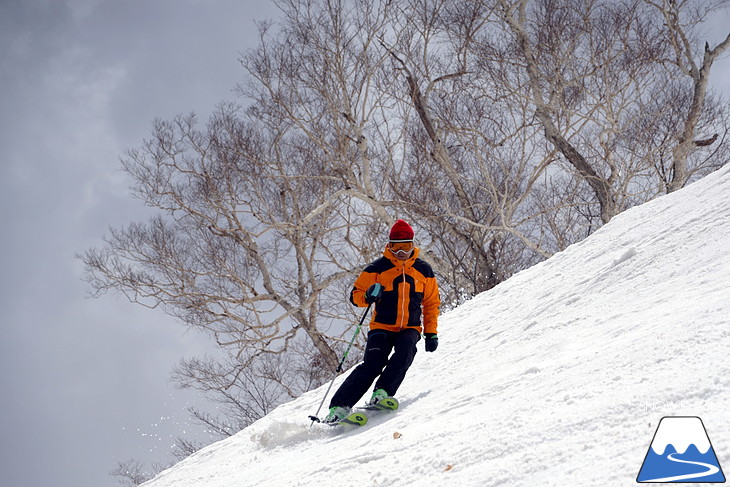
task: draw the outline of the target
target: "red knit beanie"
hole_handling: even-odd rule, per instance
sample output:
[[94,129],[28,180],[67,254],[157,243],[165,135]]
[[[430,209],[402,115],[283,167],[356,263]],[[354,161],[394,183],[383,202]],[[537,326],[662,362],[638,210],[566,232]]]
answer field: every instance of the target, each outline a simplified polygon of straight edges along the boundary
[[395,223],[391,229],[389,237],[390,241],[412,241],[414,238],[414,229],[405,221],[399,218]]

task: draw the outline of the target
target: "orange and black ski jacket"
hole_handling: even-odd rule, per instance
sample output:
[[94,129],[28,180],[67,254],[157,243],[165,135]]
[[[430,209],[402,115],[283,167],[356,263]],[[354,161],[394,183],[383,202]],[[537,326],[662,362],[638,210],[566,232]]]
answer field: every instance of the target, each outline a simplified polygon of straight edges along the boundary
[[397,260],[387,247],[382,257],[367,266],[355,282],[349,298],[353,304],[360,307],[366,307],[365,293],[370,286],[379,282],[384,288],[380,301],[376,303],[370,324],[370,329],[381,329],[393,331],[400,331],[406,328],[414,328],[424,333],[436,334],[440,303],[439,291],[433,270],[428,263],[418,257],[419,249],[415,248],[411,257],[405,261]]

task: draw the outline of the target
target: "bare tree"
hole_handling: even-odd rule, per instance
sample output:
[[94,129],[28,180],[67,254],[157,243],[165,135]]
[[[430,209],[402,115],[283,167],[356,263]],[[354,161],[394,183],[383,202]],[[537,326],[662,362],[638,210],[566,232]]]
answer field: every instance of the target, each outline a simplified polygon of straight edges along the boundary
[[221,357],[184,359],[173,374],[178,386],[199,389],[222,407],[219,417],[194,409],[191,414],[219,436],[229,435],[283,402],[322,382],[334,370],[354,313],[346,297],[360,266],[382,253],[382,237],[395,218],[408,217],[417,228],[420,245],[442,279],[443,302],[453,306],[590,234],[622,210],[678,188],[728,160],[727,135],[730,126],[726,100],[706,90],[711,66],[727,48],[730,37],[699,54],[699,29],[707,15],[727,3],[659,0],[401,0],[276,0],[282,16],[278,22],[259,24],[259,46],[240,55],[245,78],[237,85],[240,105],[224,102],[204,124],[192,114],[154,123],[151,138],[126,154],[121,164],[134,181],[133,192],[158,212],[151,220],[110,231],[104,246],[81,255],[94,293],[116,291],[147,307],[159,307],[185,324],[210,334],[222,350]]
[[685,108],[682,122],[680,120],[677,141],[672,150],[672,175],[667,188],[668,192],[676,191],[687,183],[693,172],[688,166],[688,157],[693,150],[713,144],[719,136],[718,132],[698,135],[702,116],[706,109],[708,86],[711,69],[715,60],[730,47],[730,33],[717,45],[711,48],[709,42],[705,41],[703,51],[698,53],[701,43],[697,29],[711,15],[727,5],[728,1],[663,0],[659,1],[645,0],[647,4],[652,6],[662,15],[664,22],[662,31],[663,37],[671,49],[661,61],[667,66],[672,67],[691,80],[691,101]]
[[[520,115],[512,119],[494,113],[503,108],[504,92],[496,93],[501,87],[489,79],[488,67],[475,54],[478,33],[488,21],[491,10],[476,2],[416,1],[402,3],[404,12],[395,18],[387,34],[380,39],[380,44],[392,61],[390,68],[403,85],[394,93],[397,103],[411,108],[415,117],[404,119],[409,145],[403,162],[392,167],[389,186],[408,213],[428,231],[429,247],[436,251],[436,270],[448,277],[445,302],[459,303],[460,299],[493,287],[517,270],[551,254],[525,232],[524,199],[546,164],[525,164],[526,160],[519,152],[534,135],[526,126]],[[518,114],[521,107],[507,107],[510,114]],[[491,82],[487,90],[481,84]]]
[[[600,209],[601,220],[605,222],[625,208],[652,198],[664,188],[671,192],[683,186],[694,170],[687,170],[687,155],[696,148],[709,146],[718,138],[709,133],[696,144],[697,134],[703,115],[715,109],[706,103],[707,83],[712,62],[730,45],[730,37],[711,50],[707,44],[701,63],[696,62],[697,28],[711,12],[726,6],[728,2],[665,1],[661,2],[628,0],[617,2],[571,0],[509,1],[499,0],[500,14],[513,33],[529,79],[529,92],[547,140],[554,145],[592,190]],[[668,149],[671,153],[672,173],[666,186],[651,170]],[[651,120],[669,116],[677,126],[664,126],[661,133],[650,132],[660,127]],[[691,86],[677,80],[678,72],[692,79]],[[724,121],[715,120],[714,126],[722,131]],[[653,143],[649,147],[638,144],[649,140]]]
[[225,360],[218,360],[211,357],[186,359],[175,368],[172,378],[179,388],[199,390],[217,405],[218,414],[214,416],[196,408],[190,408],[191,417],[215,437],[222,438],[230,436],[272,411],[276,406],[293,399],[331,378],[332,369],[321,363],[312,363],[312,354],[307,352],[305,343],[294,343],[287,354],[267,354],[251,359],[252,352],[245,350],[242,356],[229,355]]
[[[193,116],[155,124],[153,138],[125,158],[124,167],[136,180],[136,193],[169,216],[111,232],[106,248],[85,253],[89,278],[98,293],[115,288],[147,306],[160,306],[187,324],[210,332],[222,347],[268,354],[286,352],[301,331],[330,368],[337,362],[335,347],[342,329],[331,336],[325,331],[352,312],[339,304],[359,266],[380,252],[377,237],[397,215],[410,215],[425,231],[424,244],[452,297],[477,293],[590,233],[622,209],[654,197],[663,185],[662,163],[671,151],[673,168],[680,167],[671,122],[683,119],[712,128],[711,106],[688,103],[666,67],[680,43],[684,26],[677,20],[660,25],[650,12],[683,7],[675,3],[650,5],[638,0],[617,2],[569,0],[446,2],[442,0],[297,2],[279,1],[284,20],[277,26],[261,24],[259,47],[241,56],[248,76],[238,89],[248,102],[247,110],[223,104],[202,131]],[[691,143],[713,150],[711,137]],[[724,49],[725,42],[708,54],[710,62]],[[673,9],[662,19],[680,18]]]
[[129,461],[120,462],[114,470],[110,472],[110,475],[118,479],[120,485],[127,487],[135,487],[153,478],[158,473],[163,470],[161,467],[157,466],[146,467],[137,460],[127,460]]
[[301,329],[330,366],[338,360],[319,323],[329,315],[318,309],[336,310],[320,300],[333,284],[354,272],[343,265],[333,270],[324,260],[341,245],[341,264],[349,254],[340,235],[337,215],[320,210],[328,179],[307,176],[318,169],[303,151],[280,154],[283,146],[237,117],[236,107],[223,106],[211,119],[205,132],[197,130],[193,116],[155,124],[154,137],[140,150],[130,151],[123,167],[136,180],[136,192],[149,204],[165,211],[170,218],[155,217],[149,224],[134,224],[123,230],[113,230],[104,250],[89,250],[84,256],[90,281],[98,293],[114,288],[125,293],[131,300],[153,307],[160,306],[185,323],[211,333],[221,347],[265,353],[283,353]]
[[583,94],[579,88],[590,71],[601,67],[595,57],[600,53],[593,51],[587,51],[588,63],[581,63],[581,39],[595,32],[591,25],[585,26],[585,20],[590,21],[590,12],[582,11],[582,7],[591,8],[583,2],[538,2],[533,11],[535,19],[533,31],[535,40],[531,36],[528,15],[528,0],[513,2],[499,0],[500,14],[513,33],[528,76],[529,93],[535,106],[535,115],[543,127],[546,139],[561,153],[593,191],[600,206],[601,219],[604,223],[620,211],[611,184],[616,172],[612,169],[608,177],[602,176],[569,139],[559,125],[562,121],[565,128],[570,128],[573,123],[570,105],[577,101],[575,97]]
[[205,444],[198,442],[179,436],[177,436],[175,442],[172,452],[173,457],[178,461],[181,461],[199,450],[204,447],[207,443]]

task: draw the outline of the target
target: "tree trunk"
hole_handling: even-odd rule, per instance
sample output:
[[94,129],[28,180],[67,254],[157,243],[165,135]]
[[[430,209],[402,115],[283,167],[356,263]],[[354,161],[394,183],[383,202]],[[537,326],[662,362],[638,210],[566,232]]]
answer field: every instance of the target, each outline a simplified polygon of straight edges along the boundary
[[[695,132],[705,101],[711,68],[715,59],[730,46],[730,33],[724,41],[712,50],[706,42],[703,59],[702,66],[698,69],[687,51],[687,60],[690,66],[686,72],[693,78],[694,84],[693,97],[690,109],[677,145],[673,149],[672,154],[673,162],[672,166],[673,170],[672,178],[667,186],[667,192],[671,193],[685,186],[690,176],[687,169],[687,160],[690,153],[696,145],[693,140]],[[673,30],[679,27],[671,25]]]

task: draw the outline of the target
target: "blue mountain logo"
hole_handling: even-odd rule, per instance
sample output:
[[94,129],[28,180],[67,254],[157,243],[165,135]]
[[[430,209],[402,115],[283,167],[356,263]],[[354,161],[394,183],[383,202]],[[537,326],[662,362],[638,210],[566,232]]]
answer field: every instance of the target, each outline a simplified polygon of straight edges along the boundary
[[637,478],[637,482],[642,483],[672,482],[681,483],[724,483],[726,480],[708,436],[704,425],[699,417],[664,417],[660,421]]

